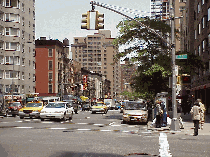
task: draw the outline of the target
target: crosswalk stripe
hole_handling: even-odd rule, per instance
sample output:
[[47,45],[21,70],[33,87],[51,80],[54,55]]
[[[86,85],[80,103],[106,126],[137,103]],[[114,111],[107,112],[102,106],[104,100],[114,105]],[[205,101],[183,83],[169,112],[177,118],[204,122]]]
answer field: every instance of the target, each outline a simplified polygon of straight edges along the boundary
[[160,133],[159,138],[159,147],[160,145],[159,150],[159,155],[162,157],[172,157],[172,156],[169,149],[169,144],[167,140],[167,134],[165,133]]

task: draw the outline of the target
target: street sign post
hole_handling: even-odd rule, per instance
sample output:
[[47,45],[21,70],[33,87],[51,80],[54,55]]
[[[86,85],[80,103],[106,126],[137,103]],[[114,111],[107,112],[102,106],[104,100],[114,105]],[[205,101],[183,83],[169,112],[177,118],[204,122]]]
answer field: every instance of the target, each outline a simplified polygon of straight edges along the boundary
[[183,54],[181,55],[176,55],[176,59],[187,59],[187,54]]

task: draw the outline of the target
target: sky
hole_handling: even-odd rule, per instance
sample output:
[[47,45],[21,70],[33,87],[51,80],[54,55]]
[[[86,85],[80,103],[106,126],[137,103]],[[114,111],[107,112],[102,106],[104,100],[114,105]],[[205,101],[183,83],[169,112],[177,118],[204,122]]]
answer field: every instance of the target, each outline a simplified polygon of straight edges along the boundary
[[[92,9],[90,4],[90,0],[36,0],[35,7],[36,16],[35,17],[36,28],[35,35],[35,40],[41,37],[45,37],[53,39],[57,39],[61,41],[65,38],[69,39],[70,44],[73,44],[73,37],[84,37],[89,34],[93,34],[97,32],[96,30],[89,30],[81,29],[81,24],[82,14]],[[138,11],[143,12],[141,11],[150,12],[150,0],[102,0],[98,2],[120,7],[138,10]],[[111,30],[113,39],[119,35],[116,26],[121,20],[125,19],[123,16],[98,6],[95,6],[95,10],[99,11],[99,13],[104,13],[104,30]],[[122,12],[128,15],[134,18],[134,14],[130,14],[126,12]]]

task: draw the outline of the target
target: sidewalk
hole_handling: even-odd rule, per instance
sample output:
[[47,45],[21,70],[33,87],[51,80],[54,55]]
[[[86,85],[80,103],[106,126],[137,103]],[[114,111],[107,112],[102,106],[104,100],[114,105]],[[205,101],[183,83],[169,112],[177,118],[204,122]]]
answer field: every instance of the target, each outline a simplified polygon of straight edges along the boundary
[[[185,114],[185,116],[182,112],[182,117],[184,125],[184,129],[180,129],[179,131],[174,131],[170,130],[170,125],[165,126],[167,127],[155,128],[149,126],[153,123],[151,122],[149,122],[148,125],[148,130],[151,130],[157,132],[164,132],[168,133],[175,134],[193,135],[194,131],[194,124],[191,117],[191,114]],[[201,135],[210,135],[210,114],[206,115],[205,116],[205,121],[204,128],[203,130],[199,129],[198,134]]]

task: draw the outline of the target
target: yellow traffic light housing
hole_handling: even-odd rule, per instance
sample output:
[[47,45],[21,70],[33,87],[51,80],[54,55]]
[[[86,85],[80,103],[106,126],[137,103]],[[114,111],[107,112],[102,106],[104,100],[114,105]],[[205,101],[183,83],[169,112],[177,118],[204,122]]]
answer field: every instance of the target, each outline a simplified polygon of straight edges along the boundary
[[83,23],[87,23],[82,25],[81,24],[81,29],[85,29],[89,30],[90,28],[90,11],[87,11],[87,13],[82,14],[82,18],[83,18],[81,22]]
[[104,24],[103,26],[104,22],[104,14],[100,14],[97,10],[96,12],[96,16],[95,23],[95,30],[104,29]]

